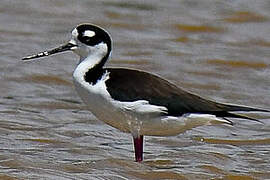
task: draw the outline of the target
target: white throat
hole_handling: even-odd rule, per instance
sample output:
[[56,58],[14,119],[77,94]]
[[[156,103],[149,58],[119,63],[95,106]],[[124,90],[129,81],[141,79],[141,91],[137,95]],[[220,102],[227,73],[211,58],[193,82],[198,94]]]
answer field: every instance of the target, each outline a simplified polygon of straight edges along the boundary
[[80,56],[80,64],[83,61],[89,61],[93,62],[91,64],[95,65],[99,63],[99,61],[101,61],[103,57],[105,57],[108,51],[108,48],[106,44],[106,43],[101,42],[103,43],[101,43],[97,45],[92,47],[93,46],[87,46],[83,44],[81,45],[76,49],[74,49],[74,52],[78,55]]
[[78,79],[82,79],[87,71],[88,71],[93,68],[97,65],[101,63],[103,59],[107,54],[108,50],[106,43],[101,43],[97,45],[92,47],[90,46],[82,45],[75,49],[73,51],[80,56],[80,60],[78,65],[75,70],[73,74],[74,78]]

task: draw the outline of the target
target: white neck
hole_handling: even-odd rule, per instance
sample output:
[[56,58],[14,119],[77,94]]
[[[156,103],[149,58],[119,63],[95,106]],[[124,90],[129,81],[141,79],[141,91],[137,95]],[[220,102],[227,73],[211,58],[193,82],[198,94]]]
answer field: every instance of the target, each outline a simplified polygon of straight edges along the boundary
[[80,56],[80,64],[83,61],[87,60],[91,60],[92,64],[94,64],[94,65],[99,63],[98,61],[102,59],[105,55],[106,56],[108,49],[107,45],[105,43],[101,43],[97,45],[92,47],[93,46],[89,46],[83,45],[80,46],[76,49],[74,49],[74,52],[78,55]]
[[79,79],[83,80],[84,76],[86,72],[93,68],[100,63],[101,63],[102,59],[107,55],[108,48],[106,44],[104,42],[93,47],[87,46],[81,47],[73,51],[80,56],[80,60],[78,65],[74,71],[73,75],[75,79]]

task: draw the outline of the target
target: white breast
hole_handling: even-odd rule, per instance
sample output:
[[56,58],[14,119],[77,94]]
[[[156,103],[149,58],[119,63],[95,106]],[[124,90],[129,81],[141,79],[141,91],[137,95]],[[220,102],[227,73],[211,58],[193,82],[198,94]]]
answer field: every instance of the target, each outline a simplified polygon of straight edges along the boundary
[[219,123],[223,123],[226,121],[218,118],[212,115],[192,114],[187,114],[183,116],[179,117],[169,116],[163,115],[167,111],[166,107],[158,106],[149,104],[149,102],[145,100],[140,100],[132,102],[122,102],[112,99],[108,91],[107,91],[105,82],[109,77],[109,73],[105,73],[101,79],[94,85],[90,84],[84,80],[84,75],[76,69],[73,74],[75,86],[78,93],[81,98],[87,106],[92,113],[100,120],[124,132],[129,132],[135,135],[144,135],[165,136],[176,135],[192,128],[203,125],[209,125]]

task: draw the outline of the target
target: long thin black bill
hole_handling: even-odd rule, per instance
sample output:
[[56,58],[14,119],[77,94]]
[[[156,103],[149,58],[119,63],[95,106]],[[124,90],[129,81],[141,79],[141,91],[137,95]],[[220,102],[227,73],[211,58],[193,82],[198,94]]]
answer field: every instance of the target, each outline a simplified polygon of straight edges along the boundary
[[42,57],[47,56],[58,53],[70,50],[74,47],[78,46],[71,43],[66,43],[68,44],[65,44],[57,48],[51,50],[38,53],[39,54],[32,55],[22,58],[22,60],[28,60]]

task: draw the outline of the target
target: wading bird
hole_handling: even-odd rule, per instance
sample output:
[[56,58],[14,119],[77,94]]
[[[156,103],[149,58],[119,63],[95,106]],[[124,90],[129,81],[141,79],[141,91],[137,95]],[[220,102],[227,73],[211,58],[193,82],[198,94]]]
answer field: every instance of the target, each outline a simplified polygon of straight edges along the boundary
[[108,32],[98,26],[90,24],[81,24],[71,31],[71,39],[68,43],[49,51],[45,51],[34,55],[23,58],[23,60],[28,60],[71,50],[80,57],[79,63],[75,69],[73,75],[75,87],[79,95],[92,113],[100,120],[124,132],[131,133],[133,137],[135,153],[135,159],[138,163],[143,160],[143,135],[156,136],[170,136],[178,134],[199,126],[223,123],[231,124],[232,122],[226,118],[242,118],[251,120],[255,119],[233,113],[236,111],[256,111],[269,112],[269,111],[261,109],[236,105],[218,103],[203,98],[183,90],[172,83],[156,75],[139,70],[124,68],[105,68],[104,65],[109,58],[112,51],[112,41]]

